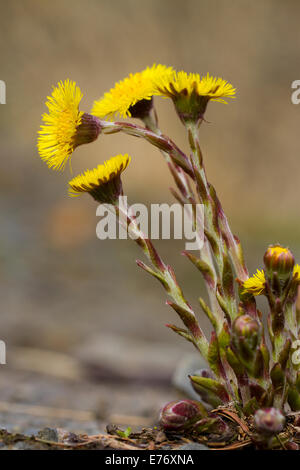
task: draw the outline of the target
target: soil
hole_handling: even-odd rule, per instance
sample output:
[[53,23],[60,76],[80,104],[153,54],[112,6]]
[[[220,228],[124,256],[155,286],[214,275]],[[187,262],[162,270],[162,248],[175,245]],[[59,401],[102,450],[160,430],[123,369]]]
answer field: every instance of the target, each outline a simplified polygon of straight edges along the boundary
[[[186,431],[181,433],[167,432],[156,426],[152,428],[144,428],[138,432],[131,432],[130,428],[123,430],[116,425],[106,425],[106,433],[91,434],[83,433],[77,434],[61,428],[45,428],[33,435],[9,432],[5,429],[0,430],[0,450],[61,450],[65,449],[72,450],[149,450],[153,451],[162,450],[244,450],[266,449],[269,438],[265,439],[257,435],[253,426],[253,419],[241,419],[231,407],[220,407],[213,412],[226,421],[231,430],[224,441],[224,435],[212,434],[204,434],[200,435],[191,431]],[[295,424],[299,419],[299,414],[291,414],[287,419],[287,425],[284,431],[275,437],[275,448],[279,450],[298,450],[297,447],[300,443],[300,430]]]

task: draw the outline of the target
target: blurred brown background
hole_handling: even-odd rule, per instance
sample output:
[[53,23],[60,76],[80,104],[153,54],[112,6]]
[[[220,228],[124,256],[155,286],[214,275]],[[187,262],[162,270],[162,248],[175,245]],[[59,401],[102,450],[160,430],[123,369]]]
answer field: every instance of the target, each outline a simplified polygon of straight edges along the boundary
[[[36,135],[45,107],[44,103],[54,84],[66,78],[76,80],[83,92],[82,109],[89,111],[94,100],[129,73],[138,71],[155,62],[173,66],[178,69],[221,76],[236,85],[238,97],[227,106],[216,103],[210,104],[206,117],[209,123],[203,125],[202,138],[208,176],[217,189],[233,228],[242,240],[250,271],[261,265],[264,250],[269,243],[278,242],[290,246],[299,260],[300,252],[298,211],[299,199],[300,144],[299,137],[300,107],[291,103],[291,82],[300,78],[299,61],[300,36],[299,29],[300,3],[296,0],[184,0],[43,0],[0,0],[0,77],[7,85],[7,105],[0,105],[1,158],[0,163],[0,336],[7,344],[7,366],[0,366],[0,400],[84,409],[96,408],[104,395],[104,408],[119,413],[150,414],[166,398],[146,385],[137,395],[137,386],[132,378],[129,392],[116,396],[116,387],[97,389],[92,385],[62,381],[58,392],[48,377],[48,364],[45,360],[43,378],[23,370],[20,358],[31,348],[51,351],[98,363],[110,372],[115,369],[138,375],[148,370],[159,375],[171,369],[179,358],[190,351],[190,347],[163,326],[168,322],[180,322],[164,303],[165,295],[158,284],[135,266],[135,259],[142,255],[130,241],[98,241],[95,235],[96,205],[87,196],[73,201],[67,195],[68,167],[62,175],[52,171],[39,159],[36,148]],[[127,136],[116,135],[102,137],[95,143],[77,148],[72,161],[75,174],[117,153],[130,153],[134,159],[123,180],[130,202],[171,202],[168,190],[171,179],[159,153],[143,142]],[[177,253],[183,248],[182,241],[157,243],[163,256],[173,265],[191,303],[197,308],[197,298],[203,291],[198,273]],[[161,128],[186,150],[186,137],[169,101],[156,99]],[[172,390],[162,392],[172,399]],[[134,403],[128,403],[128,395],[134,396]]]

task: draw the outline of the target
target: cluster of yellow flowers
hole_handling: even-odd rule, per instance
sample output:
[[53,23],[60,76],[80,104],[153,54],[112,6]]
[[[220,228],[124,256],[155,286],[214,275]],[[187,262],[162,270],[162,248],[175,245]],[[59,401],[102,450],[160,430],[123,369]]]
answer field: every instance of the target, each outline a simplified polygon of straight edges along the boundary
[[[117,83],[110,91],[105,93],[100,99],[95,101],[90,115],[78,109],[83,95],[76,82],[70,80],[60,81],[48,98],[46,104],[49,112],[42,115],[43,123],[39,131],[37,148],[41,158],[49,167],[58,170],[62,170],[78,145],[95,140],[101,129],[101,119],[112,119],[118,116],[122,118],[131,117],[138,117],[143,118],[143,113],[151,110],[153,96],[160,96],[173,99],[174,103],[184,99],[190,108],[192,102],[204,99],[206,103],[210,100],[226,103],[225,98],[233,98],[236,91],[231,84],[221,78],[216,78],[209,75],[201,76],[196,73],[177,72],[171,67],[159,64],[155,64],[140,72],[130,75]],[[85,192],[93,195],[99,192],[109,182],[116,183],[122,173],[127,167],[131,159],[127,154],[113,157],[92,170],[88,170],[72,179],[69,183],[69,195],[75,196]],[[264,270],[259,270],[243,284],[244,291],[256,296],[264,293],[266,280]],[[293,273],[294,277],[300,280],[300,265],[295,265]],[[95,134],[95,126],[99,127]]]
[[[266,293],[266,280],[265,271],[257,269],[257,272],[243,283],[243,288],[245,292],[252,294],[256,296]],[[273,257],[278,260],[282,257],[282,259],[285,255],[289,256],[290,251],[286,248],[279,245],[275,245],[269,247],[267,251],[268,256]],[[292,276],[296,282],[300,282],[300,265],[296,263],[291,271],[292,272]]]
[[[112,118],[118,115],[122,118],[131,117],[142,117],[143,112],[147,112],[151,110],[153,96],[158,95],[175,99],[182,94],[187,101],[196,93],[199,97],[203,96],[210,100],[225,102],[222,98],[234,96],[235,90],[229,83],[220,78],[214,78],[207,75],[203,77],[195,73],[188,74],[182,71],[176,72],[173,68],[159,64],[155,64],[142,71],[129,76],[118,83],[100,99],[95,101],[90,115],[79,110],[79,105],[83,95],[80,89],[74,81],[59,82],[46,102],[49,112],[44,114],[42,118],[44,123],[39,131],[38,144],[38,149],[40,156],[50,168],[57,170],[63,169],[77,146],[95,139],[90,135],[94,130],[97,119]],[[75,178],[70,182],[71,194],[83,192],[83,187],[88,193],[90,187],[96,184],[100,185],[125,169],[122,159],[117,158],[112,165],[99,166],[95,169]],[[102,122],[97,122],[100,130]],[[117,169],[114,165],[119,165]]]
[[[204,229],[203,247],[198,256],[183,252],[201,272],[207,288],[210,306],[200,297],[200,305],[212,324],[214,331],[209,342],[201,328],[193,309],[184,296],[171,267],[162,260],[151,241],[140,228],[135,216],[128,212],[120,197],[123,193],[121,175],[132,159],[128,154],[115,156],[69,181],[69,195],[74,197],[86,192],[99,203],[113,205],[121,226],[126,228],[142,250],[150,265],[138,260],[138,265],[162,283],[171,300],[167,302],[178,314],[186,328],[168,325],[174,331],[192,343],[206,360],[215,377],[193,376],[189,378],[197,393],[214,408],[220,404],[239,402],[238,412],[243,409],[247,417],[260,407],[273,405],[283,410],[287,402],[293,411],[300,409],[300,373],[288,358],[293,341],[299,337],[299,313],[296,309],[296,301],[300,283],[300,267],[289,249],[278,244],[269,246],[264,255],[264,268],[249,277],[239,240],[233,235],[222,207],[214,188],[207,180],[198,131],[210,100],[225,103],[227,98],[234,98],[236,90],[230,83],[220,78],[181,71],[156,63],[140,72],[130,75],[118,83],[94,103],[90,114],[78,109],[83,95],[75,82],[68,80],[59,82],[45,103],[49,111],[42,116],[43,121],[38,138],[38,150],[41,158],[52,169],[63,170],[77,146],[95,141],[99,135],[120,132],[143,138],[160,150],[168,165],[176,185],[172,193],[182,205],[192,202],[190,219],[197,230]],[[171,98],[179,118],[186,128],[191,154],[187,156],[169,137],[162,134],[158,126],[153,97]],[[272,355],[270,364],[261,315],[257,309],[254,296],[266,295],[270,308],[267,324]],[[139,118],[143,125],[125,122],[113,122],[117,118]],[[204,205],[204,222],[197,216],[196,200]],[[235,277],[240,287],[237,298],[234,282]]]

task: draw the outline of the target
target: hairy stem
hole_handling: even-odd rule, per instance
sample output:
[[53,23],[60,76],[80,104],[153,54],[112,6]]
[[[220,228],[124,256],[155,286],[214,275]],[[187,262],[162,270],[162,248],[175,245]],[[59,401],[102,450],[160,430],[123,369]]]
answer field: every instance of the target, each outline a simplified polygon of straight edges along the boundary
[[[211,308],[216,315],[224,321],[224,316],[219,305],[216,295],[217,276],[209,243],[206,236],[204,234],[203,246],[199,253],[200,259],[209,266],[212,274],[211,282],[208,282],[204,276],[204,280],[207,290]],[[177,165],[172,160],[169,154],[165,151],[161,150],[163,156],[169,167],[177,187],[181,194],[180,202],[186,204],[196,204],[196,198],[187,177],[182,168]],[[163,135],[158,125],[156,112],[154,117],[150,114],[142,120],[146,127],[159,136]],[[195,220],[194,221],[194,226],[198,226]],[[192,217],[195,214],[191,214]]]
[[216,212],[217,219],[220,227],[216,227],[222,234],[228,247],[231,260],[237,276],[241,281],[245,281],[248,277],[248,272],[245,265],[241,246],[239,241],[232,233],[228,221],[218,198],[213,187],[209,184],[207,179],[199,140],[198,129],[198,125],[194,123],[188,123],[187,128],[192,149],[192,155],[194,166],[201,183],[201,187],[200,189],[202,197],[208,201],[208,206],[211,207],[213,202],[215,206],[212,212]]
[[203,357],[207,360],[208,348],[208,342],[202,330],[199,325],[195,315],[190,305],[186,300],[180,287],[170,266],[165,264],[158,254],[151,241],[145,236],[136,223],[134,216],[130,215],[126,207],[120,205],[115,207],[118,219],[122,226],[126,226],[129,235],[142,249],[146,257],[152,266],[152,269],[141,263],[137,263],[160,281],[173,301],[169,303],[178,314],[190,333],[193,341]]

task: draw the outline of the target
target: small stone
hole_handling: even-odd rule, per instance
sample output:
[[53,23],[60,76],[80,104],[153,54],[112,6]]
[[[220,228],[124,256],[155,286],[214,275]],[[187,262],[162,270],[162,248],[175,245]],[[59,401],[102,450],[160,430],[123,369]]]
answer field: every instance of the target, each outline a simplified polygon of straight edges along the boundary
[[82,442],[82,439],[76,434],[67,430],[61,428],[57,428],[58,440],[59,442],[64,443],[75,443]]
[[57,430],[58,429],[46,427],[44,428],[38,432],[37,437],[40,439],[48,441],[57,442],[59,441],[59,438]]

